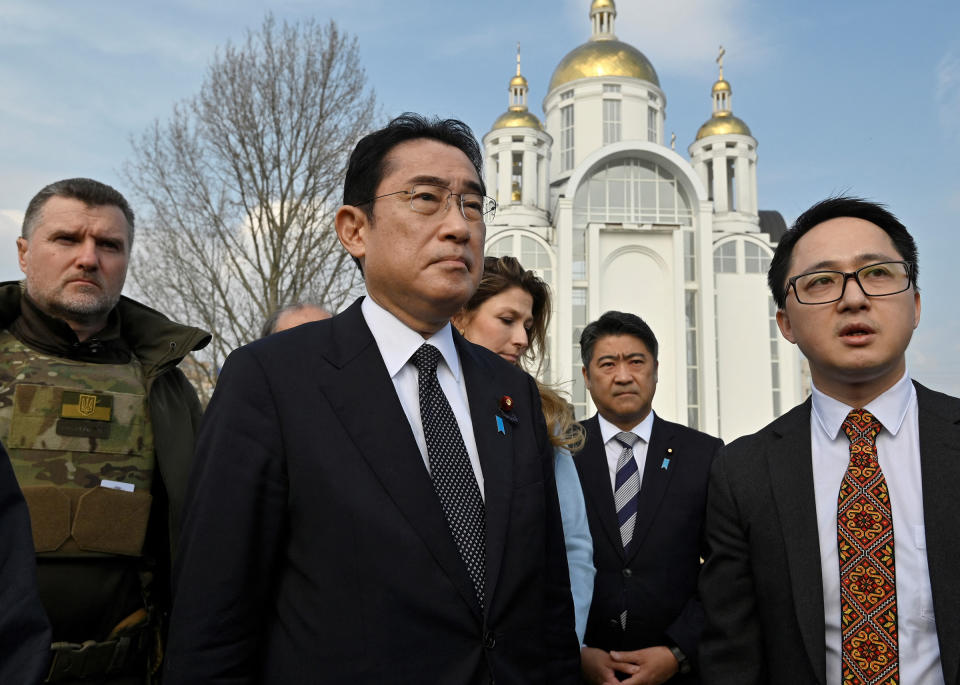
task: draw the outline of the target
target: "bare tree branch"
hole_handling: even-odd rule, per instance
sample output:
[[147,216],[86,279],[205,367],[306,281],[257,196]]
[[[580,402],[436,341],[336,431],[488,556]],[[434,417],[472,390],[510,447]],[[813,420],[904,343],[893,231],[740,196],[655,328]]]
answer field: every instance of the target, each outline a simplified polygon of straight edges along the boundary
[[211,392],[220,364],[232,349],[254,338],[263,320],[276,308],[305,298],[339,307],[357,288],[359,278],[352,261],[339,244],[332,225],[347,159],[356,141],[376,120],[375,94],[367,86],[355,38],[345,34],[333,23],[279,24],[268,14],[258,32],[249,31],[242,45],[228,44],[214,56],[198,94],[175,106],[168,122],[157,121],[132,143],[133,153],[123,171],[138,201],[140,217],[132,274],[139,296],[173,317],[205,328],[213,334],[212,342],[194,368],[202,395]]

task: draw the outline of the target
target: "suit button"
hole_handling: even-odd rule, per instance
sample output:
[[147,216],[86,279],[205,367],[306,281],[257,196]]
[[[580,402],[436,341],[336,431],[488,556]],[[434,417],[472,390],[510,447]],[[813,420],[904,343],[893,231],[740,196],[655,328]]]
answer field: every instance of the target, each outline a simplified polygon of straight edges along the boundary
[[632,570],[628,568],[623,568],[622,573],[623,577],[628,578],[632,576]]
[[493,631],[487,631],[483,637],[483,646],[487,649],[492,649],[495,647],[496,641]]

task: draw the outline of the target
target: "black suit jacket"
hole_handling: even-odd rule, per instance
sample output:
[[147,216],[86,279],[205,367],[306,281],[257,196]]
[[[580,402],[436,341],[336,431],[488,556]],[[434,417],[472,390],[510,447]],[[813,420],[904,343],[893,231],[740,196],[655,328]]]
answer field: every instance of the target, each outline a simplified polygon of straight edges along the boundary
[[0,444],[0,561],[0,683],[27,685],[39,683],[46,677],[49,666],[51,629],[38,593],[34,547],[28,510],[5,449]]
[[[638,498],[638,512],[629,555],[623,551],[603,440],[596,415],[584,422],[588,440],[575,458],[586,501],[589,524],[594,543],[595,587],[584,641],[586,645],[607,650],[634,650],[654,646],[676,644],[695,666],[703,617],[697,594],[697,579],[703,547],[703,526],[710,466],[722,443],[717,438],[655,416]],[[628,610],[627,630],[622,630],[619,618],[624,607]],[[697,682],[694,674],[687,678],[676,676],[671,682]]]
[[[550,447],[534,381],[493,354],[453,334],[466,382],[472,421],[486,486],[486,608],[481,610],[383,359],[362,315],[359,300],[340,316],[272,336],[234,352],[226,363],[201,428],[178,563],[165,684],[260,683],[283,685],[326,683],[573,683],[578,672],[578,655]],[[516,423],[504,421],[505,432],[499,432],[496,417],[501,396],[514,398]]]
[[[773,682],[779,685],[827,683],[822,581],[811,455],[810,399],[758,432],[731,443],[716,462],[711,478],[707,528],[709,551],[699,586],[708,620],[701,646],[701,661],[705,683],[745,685]],[[944,678],[947,685],[960,685],[960,513],[957,503],[957,489],[960,484],[960,400],[916,385],[918,405],[924,518],[929,569]]]

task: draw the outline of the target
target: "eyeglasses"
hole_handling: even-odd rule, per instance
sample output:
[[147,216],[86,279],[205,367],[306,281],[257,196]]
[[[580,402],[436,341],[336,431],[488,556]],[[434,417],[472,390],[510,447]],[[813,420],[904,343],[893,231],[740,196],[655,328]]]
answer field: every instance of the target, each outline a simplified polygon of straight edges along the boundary
[[389,196],[401,194],[410,196],[410,207],[412,211],[425,215],[432,215],[441,210],[448,211],[451,197],[456,195],[462,216],[469,222],[481,221],[489,214],[488,220],[492,220],[498,204],[494,199],[484,195],[473,193],[454,193],[448,188],[433,185],[419,184],[414,186],[410,190],[398,191],[381,195],[359,204],[367,204]]
[[910,265],[904,261],[893,261],[872,264],[862,267],[854,272],[826,271],[818,271],[794,276],[788,279],[787,294],[792,285],[798,302],[807,305],[831,303],[842,299],[848,279],[854,279],[866,296],[875,297],[891,295],[906,291],[910,287],[912,270]]

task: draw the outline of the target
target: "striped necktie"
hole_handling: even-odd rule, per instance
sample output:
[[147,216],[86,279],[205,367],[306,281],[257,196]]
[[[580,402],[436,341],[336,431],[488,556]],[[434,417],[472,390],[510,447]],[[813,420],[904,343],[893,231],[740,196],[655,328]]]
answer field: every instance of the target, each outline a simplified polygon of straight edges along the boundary
[[[614,497],[620,529],[621,543],[627,554],[633,536],[638,506],[637,498],[640,486],[640,476],[637,463],[634,456],[633,445],[639,440],[638,436],[631,432],[620,432],[614,437],[622,446],[622,450],[618,458],[614,492]],[[621,629],[626,630],[627,610],[625,606],[621,612],[620,619]]]
[[618,459],[615,481],[614,496],[623,549],[627,551],[632,540],[637,511],[637,497],[640,486],[640,476],[632,447],[640,438],[632,432],[620,432],[614,437],[623,447]]
[[892,509],[886,481],[878,461],[875,440],[882,426],[869,411],[852,410],[842,425],[850,443],[850,460],[838,495],[838,543],[841,589],[842,674],[843,683],[896,685],[900,682],[898,662],[898,633]]

